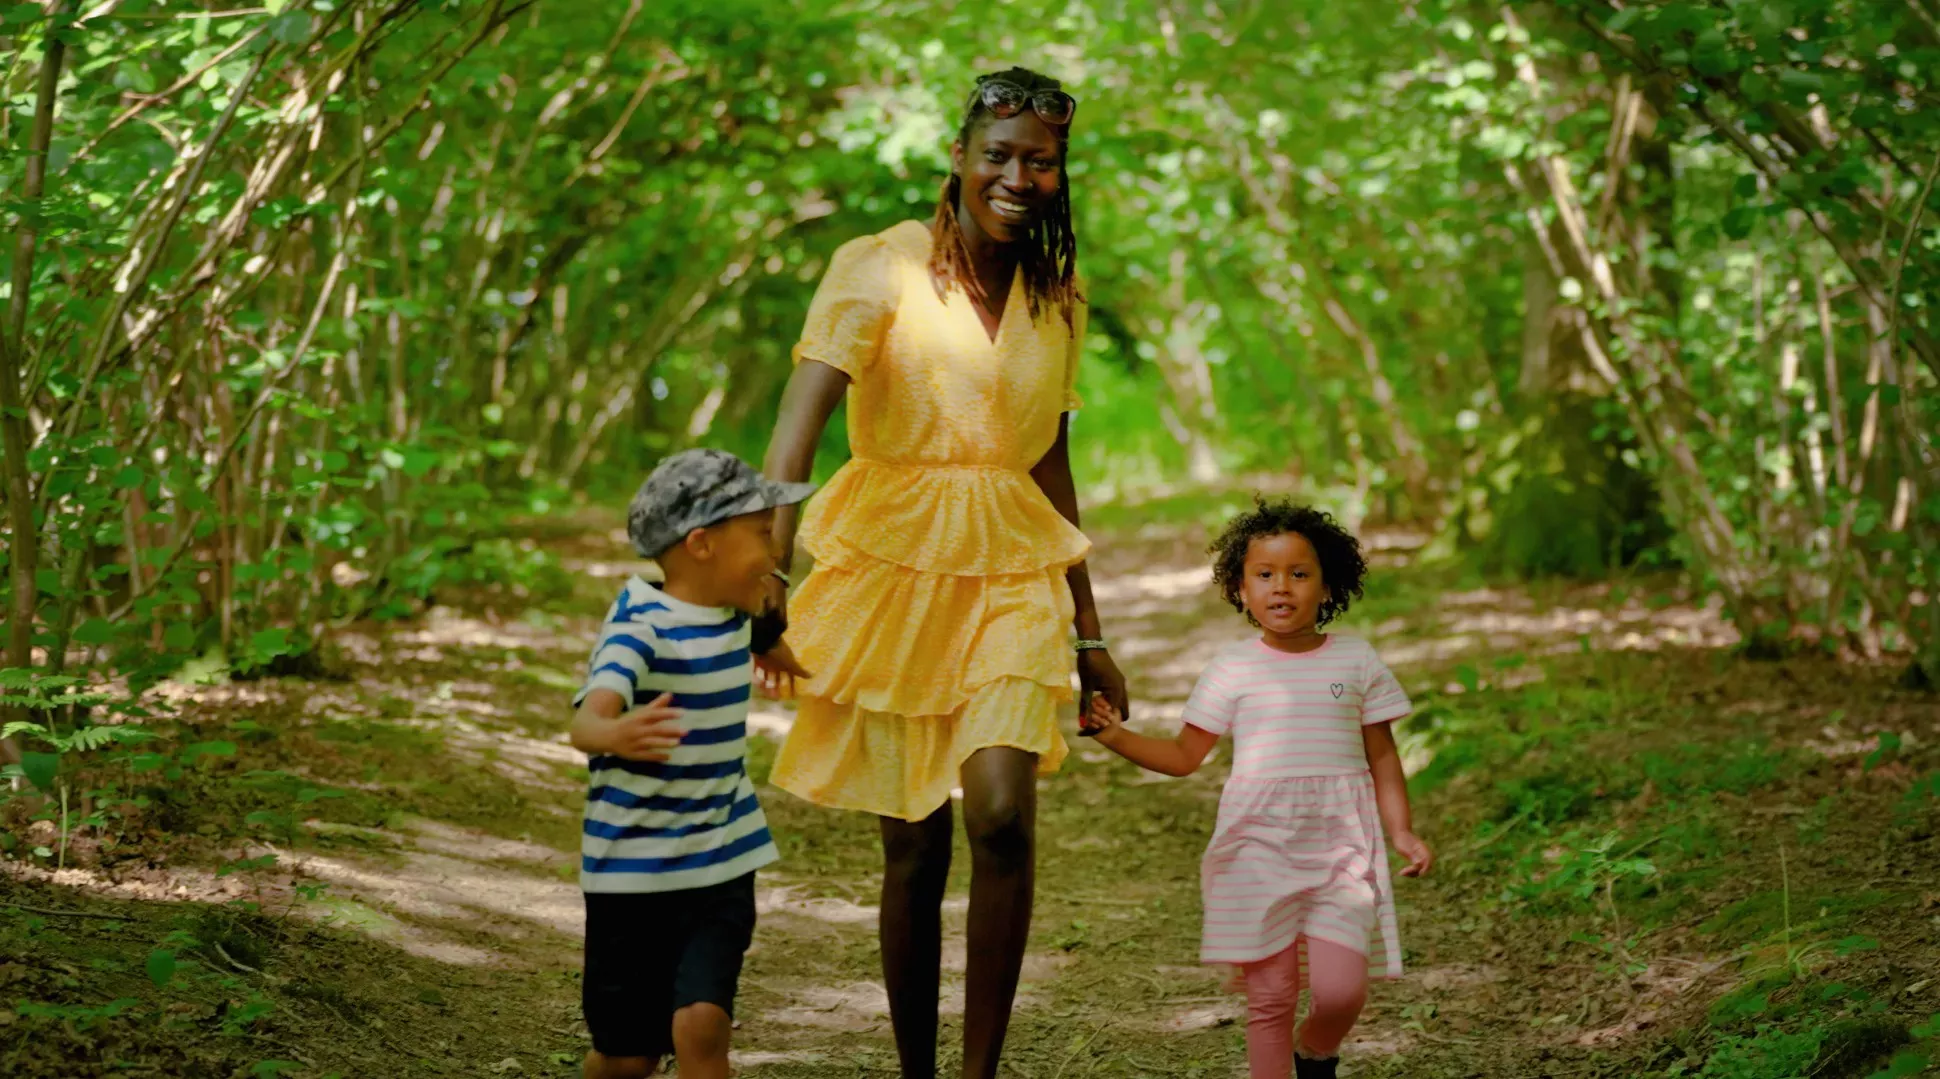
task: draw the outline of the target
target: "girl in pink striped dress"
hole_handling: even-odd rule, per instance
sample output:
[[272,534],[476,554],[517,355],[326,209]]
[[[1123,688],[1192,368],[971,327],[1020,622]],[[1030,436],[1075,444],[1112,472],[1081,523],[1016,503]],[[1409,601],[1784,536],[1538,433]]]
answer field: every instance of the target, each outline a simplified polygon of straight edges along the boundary
[[[1222,795],[1216,828],[1202,861],[1203,961],[1237,965],[1248,1000],[1247,1042],[1251,1079],[1334,1077],[1340,1046],[1365,1004],[1369,976],[1398,977],[1401,961],[1385,843],[1409,861],[1401,876],[1421,876],[1434,860],[1429,847],[1412,831],[1405,779],[1390,724],[1412,710],[1406,694],[1369,645],[1358,637],[1320,632],[1361,593],[1366,566],[1357,540],[1324,512],[1287,502],[1264,502],[1229,523],[1213,547],[1215,583],[1262,635],[1221,650],[1201,676],[1185,708],[1183,728],[1174,739],[1159,739],[1130,732],[1102,695],[1091,702],[1085,733],[1142,768],[1179,777],[1196,771],[1220,736],[1233,736],[1233,766]],[[1293,1014],[1302,984],[1303,961],[1311,999],[1305,1021],[1296,1031]]]

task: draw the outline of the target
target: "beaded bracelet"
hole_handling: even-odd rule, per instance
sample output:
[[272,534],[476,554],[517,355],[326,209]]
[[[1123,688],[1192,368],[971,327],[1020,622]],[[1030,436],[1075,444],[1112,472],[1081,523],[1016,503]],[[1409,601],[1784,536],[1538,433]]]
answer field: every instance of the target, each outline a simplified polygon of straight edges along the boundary
[[1080,638],[1075,643],[1075,650],[1079,652],[1094,650],[1106,650],[1108,646],[1103,639]]

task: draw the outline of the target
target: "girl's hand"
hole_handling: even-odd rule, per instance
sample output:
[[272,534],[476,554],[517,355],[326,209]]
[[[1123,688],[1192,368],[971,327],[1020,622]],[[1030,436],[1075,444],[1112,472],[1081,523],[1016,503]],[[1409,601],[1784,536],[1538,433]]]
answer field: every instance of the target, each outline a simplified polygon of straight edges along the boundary
[[1239,964],[1226,965],[1225,975],[1220,987],[1223,992],[1234,994],[1243,994],[1246,988],[1245,971],[1243,966]]
[[791,699],[795,695],[797,679],[808,679],[813,675],[804,668],[784,638],[766,653],[754,657],[756,687],[762,695],[774,700]]
[[1080,683],[1080,698],[1084,699],[1100,694],[1109,701],[1121,720],[1129,717],[1129,702],[1126,681],[1108,652],[1103,649],[1089,649],[1078,653],[1077,666]]
[[1089,737],[1098,737],[1121,727],[1122,717],[1109,700],[1101,693],[1091,698],[1089,708],[1080,715],[1080,733]]
[[1398,832],[1391,839],[1393,848],[1411,863],[1400,871],[1402,877],[1421,877],[1427,875],[1434,861],[1434,855],[1429,846],[1418,836],[1411,832]]

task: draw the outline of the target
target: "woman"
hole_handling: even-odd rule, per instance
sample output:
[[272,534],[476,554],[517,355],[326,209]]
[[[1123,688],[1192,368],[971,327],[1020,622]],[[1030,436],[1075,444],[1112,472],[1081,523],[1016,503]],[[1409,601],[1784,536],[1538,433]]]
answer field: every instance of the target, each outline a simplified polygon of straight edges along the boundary
[[[951,151],[952,169],[932,224],[909,221],[839,248],[811,306],[765,464],[770,477],[805,480],[830,413],[847,393],[851,459],[808,506],[799,533],[816,566],[794,599],[788,644],[809,672],[797,718],[771,776],[774,784],[817,804],[878,814],[885,858],[879,936],[902,1075],[916,1079],[935,1076],[941,904],[951,853],[951,789],[960,786],[972,855],[963,1075],[995,1076],[1026,943],[1033,893],[1035,776],[1054,772],[1068,750],[1057,725],[1075,664],[1082,689],[1126,706],[1125,681],[1105,649],[1086,571],[1066,438],[1087,308],[1077,282],[1065,154],[1075,102],[1051,79],[1020,68],[978,79]],[[784,566],[793,555],[794,515],[777,521]],[[770,674],[792,665],[770,659]]]

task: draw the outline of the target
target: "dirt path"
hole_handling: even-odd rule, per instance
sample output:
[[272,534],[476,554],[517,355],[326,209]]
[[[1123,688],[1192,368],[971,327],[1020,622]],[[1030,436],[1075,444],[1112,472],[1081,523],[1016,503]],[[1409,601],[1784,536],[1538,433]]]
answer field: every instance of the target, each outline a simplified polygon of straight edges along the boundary
[[[1731,638],[1714,614],[1633,590],[1501,591],[1385,568],[1352,625],[1376,640],[1424,709],[1404,742],[1417,769],[1422,829],[1444,853],[1443,873],[1399,889],[1409,976],[1377,990],[1342,1074],[1432,1076],[1679,1074],[1738,1037],[1756,1058],[1762,1022],[1799,1024],[1798,1000],[1836,984],[1859,1003],[1822,1008],[1816,1075],[1869,1075],[1940,995],[1918,972],[1940,970],[1940,889],[1931,811],[1912,790],[1940,740],[1940,710],[1891,689],[1887,672],[1816,664],[1746,668],[1717,650]],[[347,1075],[576,1075],[579,902],[572,880],[583,766],[559,736],[598,611],[629,566],[615,536],[598,533],[560,543],[578,598],[543,609],[434,610],[423,620],[343,637],[344,682],[275,681],[182,691],[196,739],[234,738],[235,758],[196,762],[124,842],[55,872],[13,854],[0,874],[0,999],[69,1009],[0,1013],[0,1074]],[[1243,1075],[1243,1010],[1197,962],[1197,857],[1211,826],[1224,763],[1182,781],[1148,777],[1076,738],[1070,764],[1041,788],[1039,905],[1005,1065],[1024,1077]],[[772,1077],[896,1074],[874,946],[876,847],[872,821],[809,808],[770,788],[763,794],[785,861],[762,876],[760,932],[745,977],[736,1055],[745,1074]],[[1192,529],[1152,529],[1107,545],[1095,571],[1121,663],[1133,674],[1141,724],[1169,726],[1204,659],[1244,627],[1207,593]],[[958,1036],[968,859],[960,850],[946,912],[946,1062]],[[764,777],[790,713],[758,705],[754,775]],[[281,833],[262,821],[265,783],[307,824]],[[175,973],[158,990],[148,958],[160,949],[177,956]],[[276,867],[221,874],[225,861],[277,853]],[[1782,1070],[1702,1071],[1722,1078],[1791,1075]],[[1716,1012],[1743,985],[1742,1016]]]

